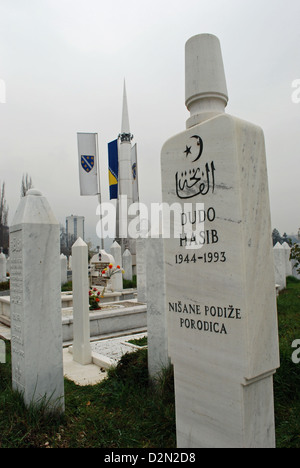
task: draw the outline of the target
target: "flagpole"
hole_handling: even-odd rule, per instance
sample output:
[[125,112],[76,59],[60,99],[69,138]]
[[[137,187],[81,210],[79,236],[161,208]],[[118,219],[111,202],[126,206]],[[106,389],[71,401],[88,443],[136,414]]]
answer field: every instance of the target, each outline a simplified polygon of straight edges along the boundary
[[98,134],[96,134],[96,153],[97,157],[98,179],[98,186],[99,190],[98,197],[98,202],[100,206],[99,214],[100,222],[100,227],[101,239],[100,246],[101,250],[104,250],[103,228],[103,227],[101,215],[101,202],[102,204],[101,195],[100,175],[100,168],[99,151],[98,138]]

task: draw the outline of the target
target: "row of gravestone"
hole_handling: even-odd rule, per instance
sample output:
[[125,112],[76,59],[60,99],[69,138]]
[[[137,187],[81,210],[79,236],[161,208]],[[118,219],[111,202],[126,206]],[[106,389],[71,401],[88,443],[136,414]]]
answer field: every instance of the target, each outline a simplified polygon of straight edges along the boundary
[[[62,346],[61,299],[60,297],[61,259],[59,255],[59,227],[46,200],[38,190],[31,189],[21,201],[10,229],[11,263],[11,322],[12,368],[13,387],[23,393],[26,404],[38,401],[46,396],[49,406],[64,410]],[[87,245],[79,238],[72,248],[73,274],[73,309],[74,331],[73,356],[76,361],[86,365],[91,361],[90,346],[88,292],[88,254]],[[117,260],[121,255],[121,247],[115,242],[111,249]],[[154,316],[156,330],[162,328],[166,333],[166,325],[161,326]],[[159,285],[152,284],[152,291],[160,294]],[[158,310],[161,314],[165,309],[161,302]],[[157,280],[159,276],[147,274],[149,276]],[[122,274],[114,275],[122,280]],[[151,287],[148,292],[151,298]],[[153,312],[150,307],[150,317]],[[151,255],[149,260],[156,257]],[[129,258],[128,254],[122,257]]]
[[275,281],[279,291],[286,288],[286,278],[289,276],[293,276],[299,279],[299,276],[294,266],[294,261],[290,260],[291,248],[287,242],[282,243],[277,242],[273,248],[274,255],[275,277]]
[[[132,260],[132,256],[129,250],[127,248],[121,256],[121,248],[117,242],[114,242],[110,248],[110,252],[115,264],[120,266],[122,269],[124,266],[124,279],[131,281],[133,277]],[[63,253],[60,257],[61,265],[61,285],[67,283],[68,279],[68,270],[70,271],[73,269],[72,264],[72,255],[70,255],[68,259]],[[118,276],[112,279],[113,289],[115,291],[123,291],[123,286],[122,277]],[[93,262],[93,257],[90,263],[90,268]],[[103,251],[103,255],[107,255],[105,251]],[[99,254],[96,254],[95,257],[96,259]],[[1,261],[0,266],[1,268]]]

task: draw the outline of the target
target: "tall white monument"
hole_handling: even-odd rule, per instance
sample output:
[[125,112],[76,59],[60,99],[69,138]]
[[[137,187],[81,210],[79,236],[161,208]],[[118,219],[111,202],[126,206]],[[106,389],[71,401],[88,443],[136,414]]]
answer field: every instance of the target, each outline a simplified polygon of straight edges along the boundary
[[275,284],[266,160],[263,131],[255,125],[225,114],[228,97],[219,39],[212,35],[202,34],[191,38],[186,45],[186,105],[190,113],[186,130],[168,140],[163,147],[161,155],[163,202],[180,204],[182,211],[175,226],[172,218],[170,227],[181,234],[164,241],[169,354],[174,365],[176,408],[177,444],[180,448],[275,447],[273,392],[273,375],[279,363]]

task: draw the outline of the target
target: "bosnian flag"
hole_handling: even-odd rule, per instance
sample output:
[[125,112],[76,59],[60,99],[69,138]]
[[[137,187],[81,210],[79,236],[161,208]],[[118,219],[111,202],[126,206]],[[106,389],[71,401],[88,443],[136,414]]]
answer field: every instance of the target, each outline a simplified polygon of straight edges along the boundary
[[118,140],[111,141],[113,142],[108,143],[108,155],[109,177],[109,184],[110,196],[110,200],[114,199],[118,199],[118,175],[119,171],[118,154]]
[[80,195],[86,196],[87,195],[96,195],[100,193],[99,190],[98,163],[98,154],[97,133],[77,133],[79,168]]

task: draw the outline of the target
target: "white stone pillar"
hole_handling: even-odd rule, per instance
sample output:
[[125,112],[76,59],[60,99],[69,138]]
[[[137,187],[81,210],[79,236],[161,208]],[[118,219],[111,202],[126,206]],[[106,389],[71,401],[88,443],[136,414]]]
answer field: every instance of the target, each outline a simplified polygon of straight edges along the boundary
[[89,290],[88,271],[88,245],[79,237],[72,247],[73,275],[72,273],[73,289],[73,328],[74,332],[73,341],[73,360],[83,365],[92,363],[90,340],[89,302],[89,298],[88,294]]
[[63,254],[62,253],[60,257],[61,265],[61,285],[67,283],[67,257]]

